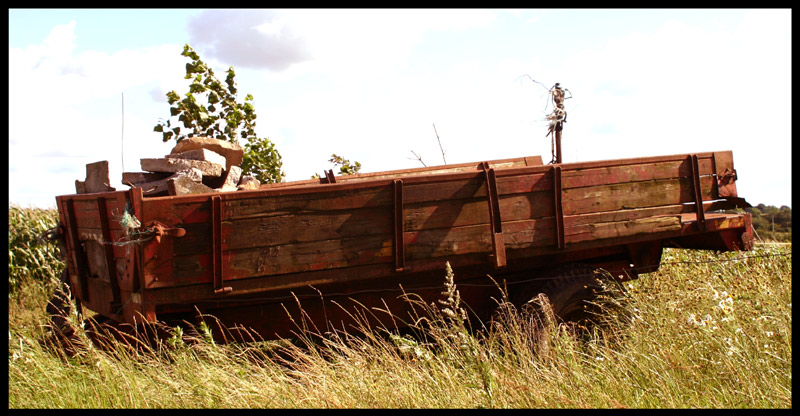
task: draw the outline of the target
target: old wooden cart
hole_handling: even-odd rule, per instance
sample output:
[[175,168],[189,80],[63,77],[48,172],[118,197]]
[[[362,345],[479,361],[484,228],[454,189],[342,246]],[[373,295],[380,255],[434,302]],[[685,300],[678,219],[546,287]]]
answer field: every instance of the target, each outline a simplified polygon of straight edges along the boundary
[[[545,165],[539,156],[485,162],[343,176],[327,173],[323,179],[264,185],[258,190],[169,197],[143,198],[140,189],[56,197],[67,256],[68,281],[79,304],[117,322],[194,320],[199,313],[215,316],[228,327],[240,326],[256,330],[264,337],[289,336],[296,327],[287,314],[298,316],[298,303],[318,328],[347,328],[353,308],[376,307],[402,317],[407,305],[400,295],[413,292],[430,302],[441,298],[446,261],[452,265],[461,297],[475,320],[487,320],[501,298],[495,281],[506,287],[513,301],[522,303],[541,290],[553,297],[570,290],[577,294],[584,281],[565,275],[563,265],[606,269],[615,277],[625,279],[658,269],[663,247],[745,251],[753,246],[750,215],[718,212],[749,205],[737,196],[732,151]],[[141,223],[134,237],[120,220],[126,211]],[[568,315],[568,305],[562,305],[560,313]]]

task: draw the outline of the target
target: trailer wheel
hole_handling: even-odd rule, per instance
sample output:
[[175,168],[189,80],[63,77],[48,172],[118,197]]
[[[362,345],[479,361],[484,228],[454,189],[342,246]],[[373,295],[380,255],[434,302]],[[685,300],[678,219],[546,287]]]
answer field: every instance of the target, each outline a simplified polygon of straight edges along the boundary
[[81,340],[76,334],[76,329],[70,321],[69,317],[73,307],[75,307],[74,298],[69,287],[69,277],[67,269],[64,269],[61,275],[60,280],[45,308],[45,312],[49,315],[49,321],[46,326],[48,330],[45,336],[39,340],[40,344],[46,347],[54,346],[69,357],[73,357],[85,350],[85,346]]
[[522,306],[522,310],[534,314],[539,319],[545,321],[547,313],[541,305],[540,294],[546,296],[554,315],[558,322],[575,323],[582,326],[588,326],[592,321],[599,308],[591,302],[596,300],[601,289],[594,267],[589,265],[576,263],[563,266],[552,271],[550,275],[555,276],[537,290],[536,296],[529,297]]
[[75,307],[75,299],[70,289],[69,282],[69,277],[67,269],[63,269],[58,285],[54,290],[51,298],[46,306],[45,311],[49,315],[50,319],[49,325],[51,329],[65,333],[72,334],[74,331],[68,319],[73,307]]

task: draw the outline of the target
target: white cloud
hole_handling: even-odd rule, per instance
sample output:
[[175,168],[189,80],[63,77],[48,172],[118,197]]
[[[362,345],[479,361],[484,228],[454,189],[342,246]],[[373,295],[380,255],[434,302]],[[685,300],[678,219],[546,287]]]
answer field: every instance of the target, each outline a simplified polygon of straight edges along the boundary
[[[740,179],[739,193],[750,200],[759,201],[776,200],[775,193],[790,189],[790,84],[790,17],[785,14],[756,11],[747,15],[740,26],[732,27],[715,26],[699,27],[671,20],[648,35],[635,33],[609,41],[606,47],[577,54],[564,65],[565,80],[562,84],[572,89],[580,106],[573,111],[565,131],[564,153],[578,152],[585,158],[600,159],[725,150],[733,150]],[[775,171],[775,186],[763,187],[761,172],[766,162],[783,172]],[[599,137],[593,131],[614,126],[615,134]],[[759,138],[767,137],[778,147],[761,145]]]
[[284,70],[292,65],[309,59],[304,39],[293,32],[292,28],[286,25],[278,13],[268,10],[205,10],[189,22],[190,45],[208,57],[219,60],[236,67],[259,69],[264,68],[276,71]]
[[[183,80],[183,65],[177,44],[137,50],[124,50],[110,54],[91,51],[76,54],[75,21],[65,25],[55,26],[43,44],[9,49],[9,196],[12,201],[46,206],[54,204],[54,195],[74,193],[74,181],[85,179],[85,164],[103,160],[110,161],[112,182],[118,182],[121,175],[120,158],[121,114],[121,94],[127,93],[126,103],[134,105],[132,98],[140,93],[147,96],[147,89],[154,84],[172,89]],[[130,154],[126,151],[127,168],[137,163],[140,157],[153,157],[153,150],[159,147],[158,139],[152,132],[152,124],[134,122],[136,117],[129,108],[126,117],[126,132],[130,143],[150,141],[149,150],[132,146]],[[48,157],[54,152],[62,152],[61,158]]]
[[[740,178],[740,194],[752,202],[772,203],[774,194],[790,190],[791,13],[768,10],[750,11],[738,26],[718,24],[699,26],[673,21],[647,31],[620,36],[592,49],[570,49],[563,59],[522,48],[500,59],[486,59],[479,53],[461,62],[451,60],[443,48],[438,61],[414,61],[418,51],[430,54],[432,44],[447,46],[437,36],[480,28],[491,35],[501,16],[528,20],[530,11],[454,10],[324,10],[232,11],[212,10],[192,21],[196,36],[189,42],[214,69],[236,66],[240,90],[255,95],[259,134],[271,138],[281,153],[289,180],[304,179],[327,168],[331,152],[363,163],[365,172],[420,166],[409,151],[420,152],[427,164],[442,162],[432,124],[436,124],[449,163],[541,154],[546,163],[550,155],[550,141],[545,136],[546,89],[519,76],[527,74],[549,86],[557,80],[575,96],[566,102],[569,115],[563,142],[565,162],[733,149]],[[168,115],[164,93],[172,89],[185,93],[183,45],[166,45],[107,53],[89,51],[76,53],[75,23],[55,27],[45,42],[22,49],[9,49],[10,184],[12,201],[37,190],[48,202],[54,195],[73,192],[75,179],[83,179],[85,163],[109,159],[112,181],[120,178],[120,93],[125,92],[125,169],[137,170],[140,157],[156,157],[170,150],[151,129],[158,119]],[[26,188],[23,175],[45,175],[36,190]]]

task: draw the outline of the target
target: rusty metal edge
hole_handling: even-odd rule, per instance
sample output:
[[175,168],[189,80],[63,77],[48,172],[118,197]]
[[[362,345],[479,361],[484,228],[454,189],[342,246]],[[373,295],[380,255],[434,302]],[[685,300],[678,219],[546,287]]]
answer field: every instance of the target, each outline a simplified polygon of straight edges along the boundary
[[691,169],[693,191],[697,220],[697,224],[700,231],[705,231],[706,227],[705,220],[705,216],[701,189],[699,168],[698,155],[694,154],[689,156],[689,160]]
[[405,270],[405,252],[404,229],[404,217],[403,194],[403,180],[399,179],[393,180],[394,210],[394,245],[395,271],[399,272]]

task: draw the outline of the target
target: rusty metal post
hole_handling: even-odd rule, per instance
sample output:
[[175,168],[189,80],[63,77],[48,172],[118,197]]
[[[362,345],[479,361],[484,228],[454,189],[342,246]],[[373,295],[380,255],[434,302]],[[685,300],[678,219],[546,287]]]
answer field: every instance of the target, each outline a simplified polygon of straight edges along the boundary
[[562,122],[558,122],[555,128],[555,140],[556,156],[555,163],[559,164],[562,163],[561,140],[563,126]]
[[393,244],[395,263],[395,271],[400,272],[405,269],[405,253],[404,230],[404,217],[403,194],[403,181],[400,179],[395,179],[393,182],[394,208],[393,212],[394,216],[394,239]]

